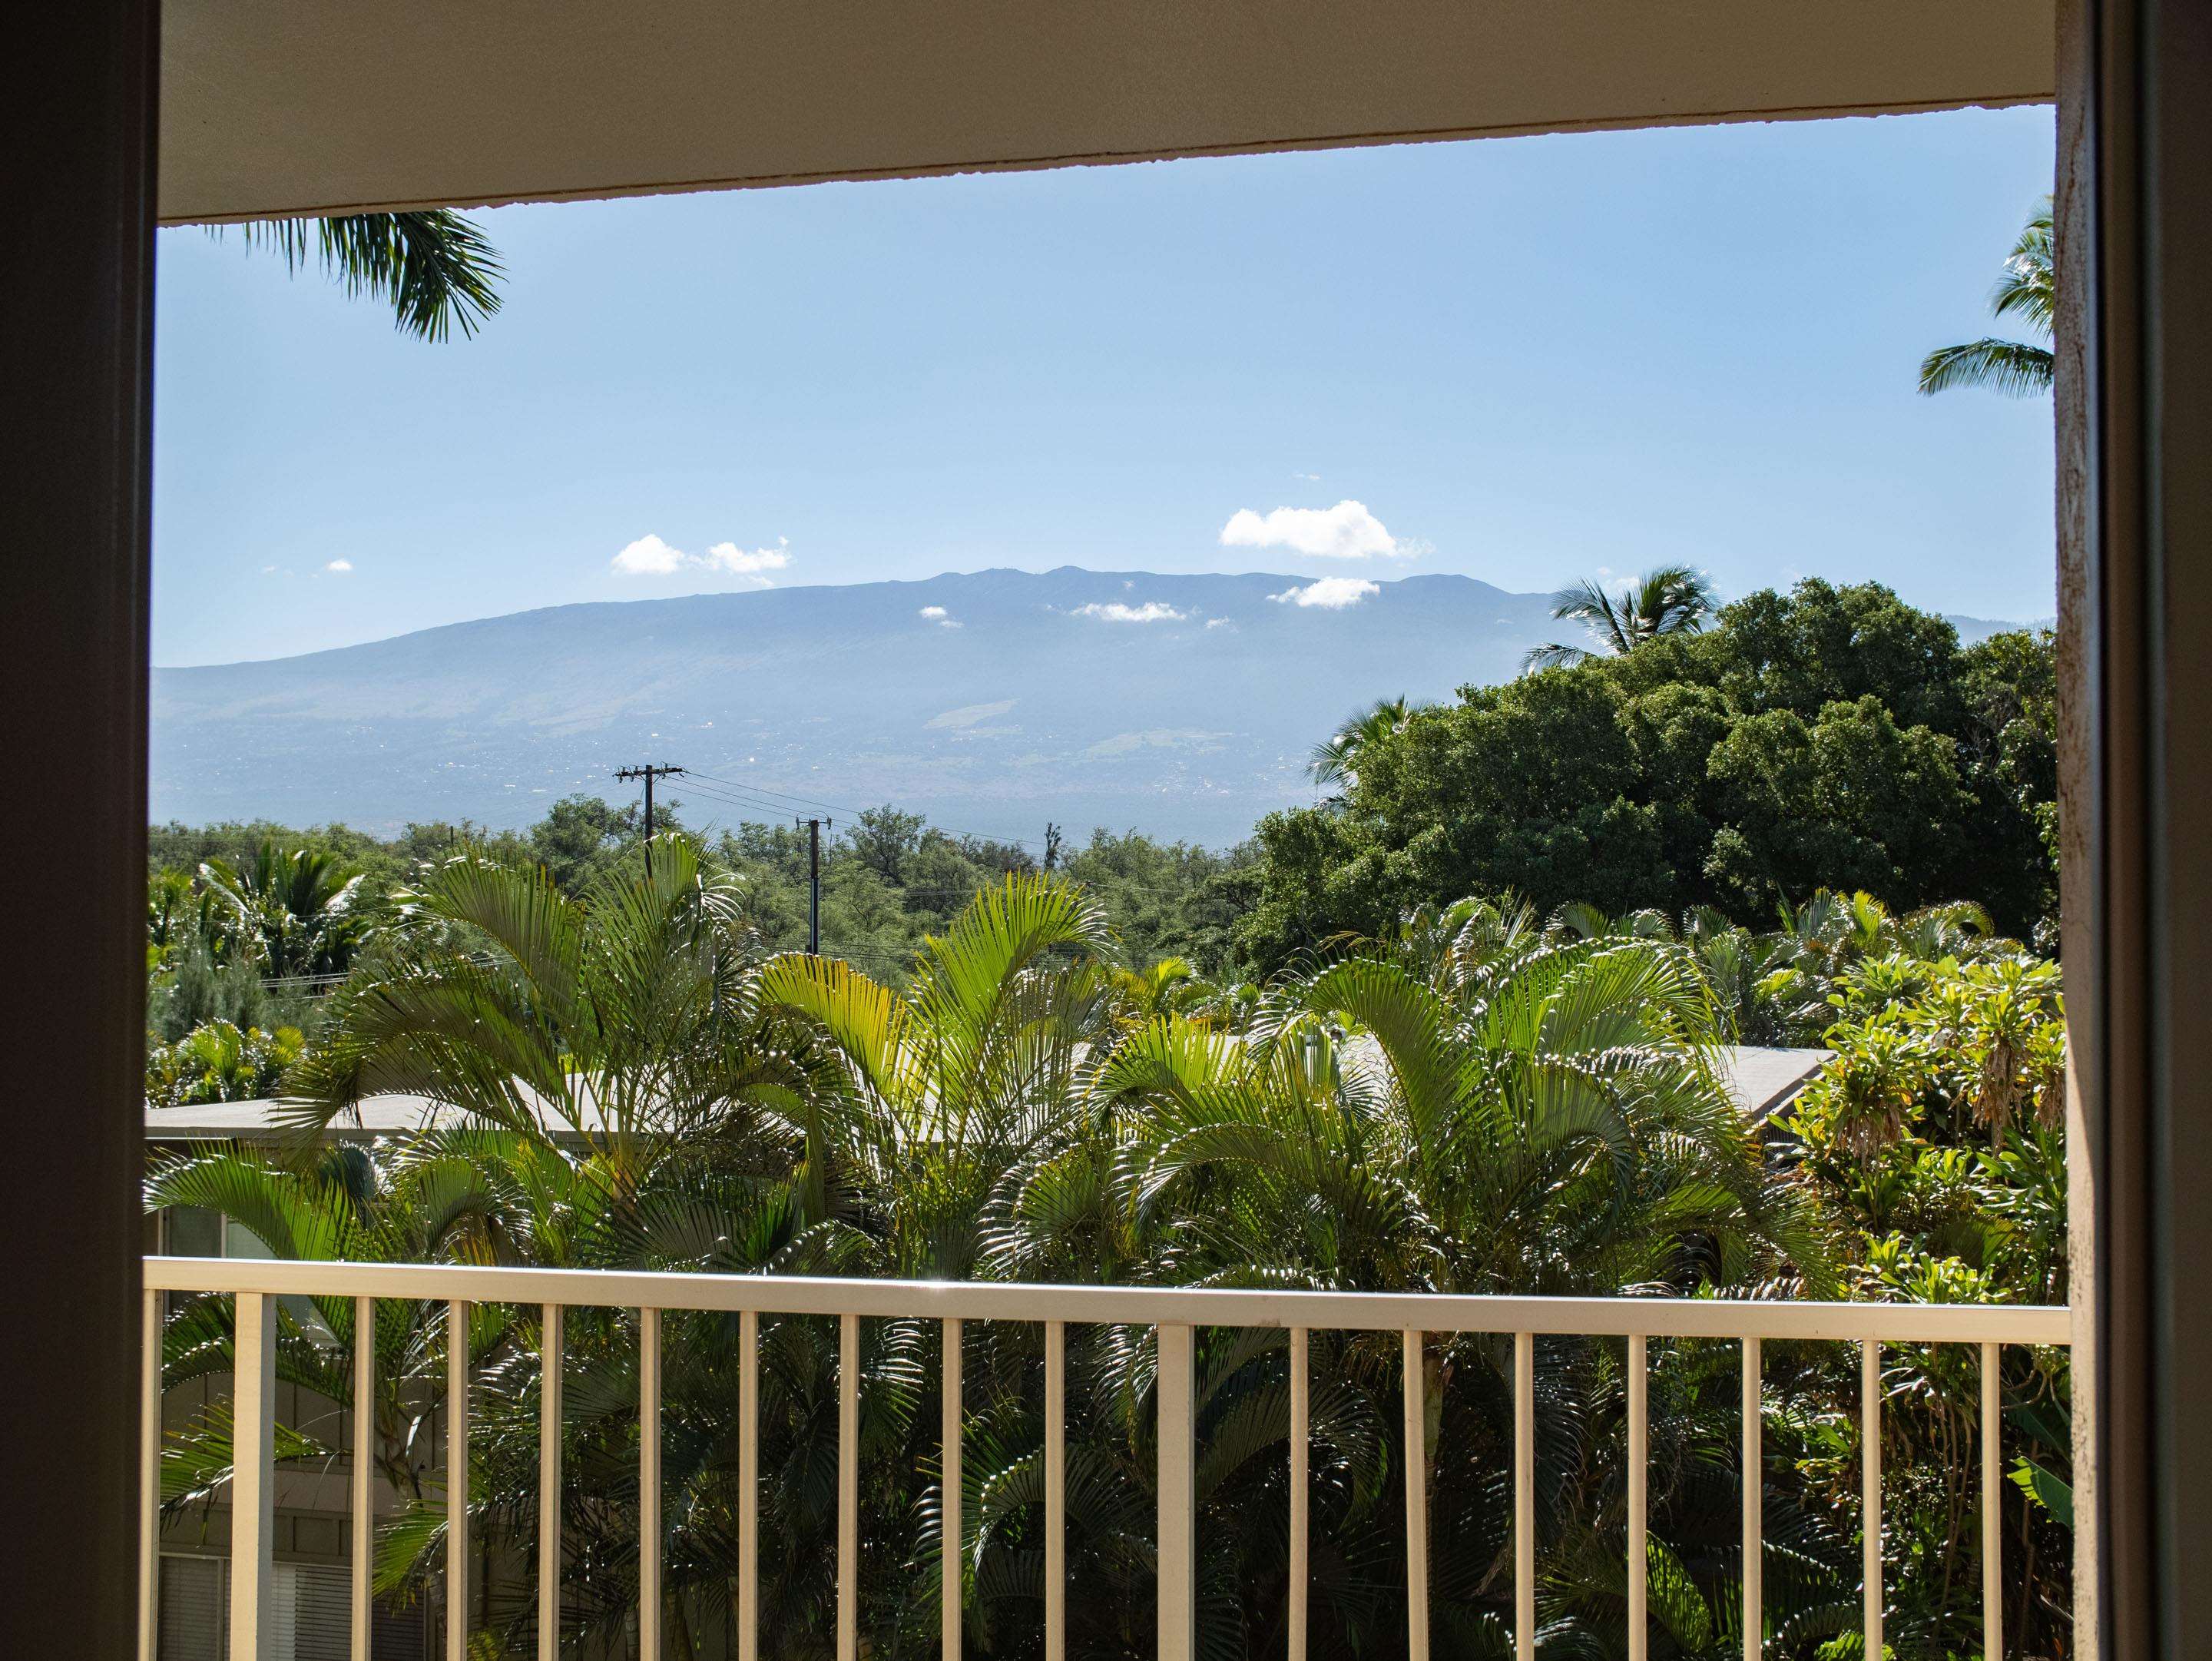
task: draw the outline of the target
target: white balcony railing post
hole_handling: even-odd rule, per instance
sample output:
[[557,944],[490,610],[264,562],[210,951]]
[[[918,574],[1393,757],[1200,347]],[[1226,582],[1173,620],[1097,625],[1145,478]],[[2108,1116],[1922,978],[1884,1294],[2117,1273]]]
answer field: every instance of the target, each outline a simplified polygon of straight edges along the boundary
[[1647,1484],[1649,1457],[1647,1340],[1643,1335],[1631,1335],[1627,1340],[1627,1451],[1626,1496],[1627,1661],[1646,1661],[1649,1642],[1647,1604],[1648,1548]]
[[661,1455],[661,1365],[660,1311],[647,1306],[640,1310],[640,1474],[639,1539],[640,1558],[638,1620],[641,1661],[660,1661],[661,1647],[663,1542]]
[[1862,1429],[1863,1592],[1863,1653],[1868,1661],[1882,1661],[1885,1585],[1883,1579],[1883,1520],[1881,1498],[1881,1347],[1878,1340],[1863,1341],[1861,1360]]
[[1310,1572],[1309,1535],[1310,1412],[1308,1331],[1295,1326],[1288,1334],[1290,1381],[1289,1475],[1288,1661],[1306,1661],[1308,1651],[1308,1598]]
[[1425,1334],[1409,1329],[1402,1335],[1402,1439],[1404,1446],[1407,1548],[1408,1654],[1411,1661],[1427,1661],[1429,1652],[1429,1581],[1425,1440],[1425,1404],[1423,1358]]
[[562,1579],[562,1466],[564,1414],[565,1311],[559,1303],[542,1305],[540,1342],[541,1394],[539,1420],[537,1616],[538,1661],[559,1661]]
[[447,1323],[446,1614],[447,1661],[468,1661],[469,1479],[468,1398],[470,1388],[469,1305],[455,1299],[448,1303]]
[[1984,1661],[2002,1661],[2004,1639],[2002,1608],[2001,1500],[2002,1491],[2002,1432],[2000,1392],[2000,1346],[1987,1341],[1981,1345],[1980,1411]]
[[959,1661],[962,1651],[962,1611],[963,1585],[962,1429],[963,1426],[963,1323],[957,1317],[942,1323],[943,1364],[941,1386],[941,1650],[945,1661]]
[[230,1567],[230,1661],[274,1661],[271,1612],[274,1465],[272,1410],[275,1379],[275,1298],[264,1292],[240,1292],[236,1298],[234,1352],[234,1380]]
[[739,1661],[758,1661],[758,1508],[759,1489],[758,1449],[758,1312],[748,1309],[739,1315],[738,1538],[738,1632]]
[[1535,1560],[1534,1390],[1534,1334],[1521,1332],[1515,1335],[1514,1410],[1515,1415],[1515,1640],[1517,1661],[1533,1661],[1535,1649]]
[[1759,1338],[1747,1336],[1742,1342],[1741,1373],[1741,1421],[1742,1652],[1745,1661],[1760,1661],[1763,1649],[1763,1462],[1761,1429],[1761,1346]]
[[1195,1661],[1194,1401],[1194,1328],[1186,1323],[1163,1323],[1157,1329],[1158,1550],[1157,1581],[1158,1661]]
[[1066,1661],[1066,1554],[1065,1324],[1054,1319],[1045,1322],[1044,1478],[1045,1482],[1045,1661]]
[[138,1561],[138,1654],[141,1661],[155,1661],[158,1641],[160,1501],[160,1456],[161,1445],[162,1366],[161,1293],[149,1289],[142,1293],[139,1489],[141,1535]]
[[350,1557],[349,1649],[351,1661],[370,1661],[373,1638],[374,1497],[375,1415],[375,1299],[359,1295],[354,1300],[355,1350],[352,1389],[350,1472],[351,1554]]
[[858,1393],[860,1366],[859,1317],[848,1313],[840,1318],[838,1475],[837,1661],[858,1661],[859,1461]]

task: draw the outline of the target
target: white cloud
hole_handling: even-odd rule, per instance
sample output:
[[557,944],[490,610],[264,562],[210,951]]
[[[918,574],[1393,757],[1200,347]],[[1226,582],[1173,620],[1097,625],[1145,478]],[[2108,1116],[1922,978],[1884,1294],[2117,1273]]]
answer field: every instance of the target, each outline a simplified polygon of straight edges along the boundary
[[1134,607],[1121,602],[1093,603],[1073,608],[1071,615],[1091,618],[1110,623],[1147,624],[1162,621],[1186,621],[1188,615],[1163,602],[1148,601]]
[[1273,602],[1291,604],[1299,607],[1333,610],[1345,609],[1380,593],[1379,585],[1370,581],[1348,577],[1326,577],[1307,585],[1268,596]]
[[1347,499],[1328,509],[1277,508],[1263,515],[1249,508],[1239,509],[1218,534],[1220,545],[1288,550],[1308,557],[1352,559],[1409,557],[1415,550],[1394,537],[1362,502]]
[[703,555],[693,555],[672,546],[655,533],[649,533],[624,546],[611,561],[611,570],[623,576],[649,577],[671,576],[687,570],[717,573],[744,578],[748,587],[763,587],[773,585],[766,572],[787,569],[791,563],[787,542],[781,538],[775,546],[747,551],[729,541],[713,545]]
[[963,626],[960,621],[951,618],[945,607],[933,605],[920,608],[917,615],[923,619],[935,624],[940,627],[950,630],[958,630]]
[[787,539],[779,538],[776,547],[742,551],[734,543],[726,542],[710,546],[703,562],[710,569],[741,575],[757,575],[765,571],[787,569],[791,563]]
[[683,566],[686,557],[656,534],[649,533],[623,547],[612,559],[612,569],[619,574],[629,575],[672,575]]
[[1209,630],[1231,629],[1235,626],[1231,619],[1218,618],[1207,619],[1205,627]]
[[354,566],[349,559],[342,557],[330,560],[324,568],[325,571],[335,574],[347,574],[354,571]]

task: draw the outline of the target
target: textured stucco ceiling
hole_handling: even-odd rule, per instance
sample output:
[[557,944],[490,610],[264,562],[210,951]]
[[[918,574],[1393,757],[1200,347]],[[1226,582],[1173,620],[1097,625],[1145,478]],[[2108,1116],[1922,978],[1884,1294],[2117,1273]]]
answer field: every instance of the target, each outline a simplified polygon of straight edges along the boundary
[[1502,133],[2044,101],[2053,92],[2053,0],[167,0],[161,97],[161,215],[169,221],[633,193]]

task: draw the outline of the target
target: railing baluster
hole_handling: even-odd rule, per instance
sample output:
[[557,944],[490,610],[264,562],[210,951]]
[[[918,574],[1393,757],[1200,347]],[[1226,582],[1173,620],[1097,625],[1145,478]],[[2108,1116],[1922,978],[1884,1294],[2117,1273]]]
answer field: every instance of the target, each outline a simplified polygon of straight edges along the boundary
[[941,1413],[941,1647],[945,1661],[958,1661],[962,1648],[962,1609],[964,1577],[963,1530],[963,1322],[957,1317],[943,1321],[943,1365]]
[[370,1661],[373,1624],[373,1578],[374,1539],[373,1450],[375,1433],[375,1299],[362,1295],[354,1299],[355,1350],[352,1389],[350,1488],[351,1540],[349,1618],[351,1661]]
[[662,1600],[661,1356],[660,1311],[649,1307],[640,1310],[640,1558],[638,1624],[641,1661],[659,1661]]
[[837,1652],[840,1661],[857,1661],[857,1585],[859,1542],[859,1480],[858,1390],[860,1366],[860,1317],[849,1314],[840,1317],[838,1486]]
[[1742,1646],[1745,1661],[1760,1661],[1763,1646],[1763,1466],[1760,1415],[1761,1395],[1760,1340],[1748,1336],[1742,1341],[1741,1414],[1741,1421]]
[[272,1661],[271,1595],[273,1533],[273,1399],[275,1379],[275,1299],[267,1293],[240,1293],[236,1298],[234,1354],[234,1380],[230,1575],[230,1661]]
[[162,1294],[155,1289],[142,1292],[142,1307],[139,1475],[138,1654],[141,1661],[155,1661],[158,1641],[158,1548],[160,1529],[160,1455],[161,1444]]
[[538,1653],[539,1661],[559,1661],[562,1579],[562,1466],[565,1309],[558,1304],[546,1304],[542,1307],[538,1543]]
[[1294,1327],[1288,1331],[1290,1389],[1288,1654],[1289,1661],[1305,1661],[1308,1646],[1307,1626],[1310,1575],[1309,1548],[1310,1412],[1309,1336],[1307,1329]]
[[1981,1347],[1982,1536],[1984,1661],[2002,1661],[2004,1639],[2002,1596],[2002,1433],[2000,1390],[2000,1346],[1986,1342]]
[[1862,1432],[1863,1590],[1863,1652],[1868,1661],[1881,1661],[1883,1652],[1884,1592],[1882,1543],[1881,1343],[1876,1339],[1863,1340],[1861,1360]]
[[1195,1652],[1194,1425],[1194,1329],[1188,1324],[1162,1324],[1157,1328],[1158,1500],[1158,1655],[1160,1661],[1194,1661]]
[[1044,1442],[1046,1587],[1045,1585],[1045,1661],[1066,1661],[1066,1510],[1065,1323],[1056,1320],[1045,1323]]
[[1646,1661],[1649,1641],[1647,1602],[1648,1555],[1647,1487],[1649,1453],[1647,1340],[1638,1334],[1627,1339],[1627,1661]]
[[1519,1661],[1533,1661],[1535,1644],[1535,1575],[1534,1390],[1534,1334],[1522,1332],[1515,1334],[1515,1544],[1516,1652]]
[[446,1585],[447,1661],[467,1661],[469,1537],[469,1437],[467,1416],[470,1380],[467,1303],[458,1299],[449,1302],[447,1312],[447,1538]]
[[757,1661],[758,1647],[758,1312],[747,1309],[739,1315],[738,1548],[738,1634],[739,1661]]
[[1407,1571],[1408,1653],[1411,1661],[1427,1661],[1429,1652],[1429,1609],[1425,1379],[1423,1356],[1425,1334],[1410,1330],[1403,1333],[1403,1425]]

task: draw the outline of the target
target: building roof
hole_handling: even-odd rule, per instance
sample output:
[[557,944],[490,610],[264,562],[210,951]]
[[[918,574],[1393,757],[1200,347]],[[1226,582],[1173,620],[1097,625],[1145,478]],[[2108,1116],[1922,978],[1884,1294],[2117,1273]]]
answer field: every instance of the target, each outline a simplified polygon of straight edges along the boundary
[[1725,1051],[1728,1086],[1741,1116],[1754,1127],[1763,1126],[1793,1099],[1820,1068],[1835,1052],[1821,1048],[1774,1048],[1733,1045]]
[[[1731,1095],[1747,1122],[1760,1126],[1788,1103],[1833,1052],[1826,1050],[1730,1046],[1724,1050],[1723,1073]],[[289,1134],[277,1116],[282,1099],[273,1098],[175,1107],[146,1107],[145,1132],[148,1141],[168,1143],[275,1140]],[[365,1141],[469,1121],[459,1110],[425,1096],[398,1093],[371,1097],[330,1126],[325,1139],[335,1141]],[[565,1115],[543,1104],[538,1109],[558,1141],[580,1140]]]
[[[146,1106],[145,1136],[151,1141],[173,1142],[276,1140],[291,1133],[277,1114],[284,1098],[167,1107]],[[364,1141],[473,1121],[458,1110],[425,1096],[395,1093],[367,1098],[355,1112],[342,1116],[329,1126],[325,1139],[335,1141]],[[577,1135],[565,1116],[542,1104],[538,1110],[558,1141],[574,1140]]]

